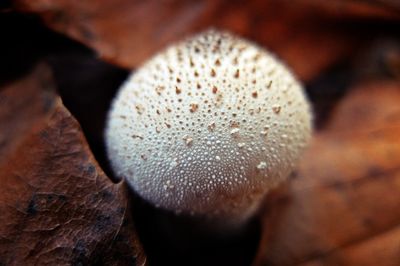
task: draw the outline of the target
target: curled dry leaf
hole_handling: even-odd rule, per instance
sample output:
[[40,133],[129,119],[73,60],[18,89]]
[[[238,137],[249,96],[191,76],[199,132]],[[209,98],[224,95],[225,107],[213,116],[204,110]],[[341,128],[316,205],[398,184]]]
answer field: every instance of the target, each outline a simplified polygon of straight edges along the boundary
[[93,157],[77,122],[65,108],[52,88],[51,76],[46,66],[40,66],[27,77],[0,89],[0,173],[0,265],[18,265],[49,264],[60,265],[104,263],[108,265],[145,264],[145,259],[136,235],[128,207],[127,193],[123,183],[113,184],[103,172]]
[[400,84],[392,82],[377,82],[367,84],[354,89],[337,107],[328,126],[316,135],[310,148],[301,162],[298,174],[285,196],[276,201],[280,208],[277,218],[278,222],[272,225],[268,213],[264,214],[264,233],[254,265],[400,265],[400,209],[400,138]]
[[392,1],[356,1],[270,0],[249,1],[244,4],[240,1],[219,0],[199,1],[184,1],[180,0],[164,1],[151,0],[147,1],[52,1],[42,0],[38,1],[16,0],[17,7],[22,10],[39,14],[48,26],[84,43],[93,48],[105,59],[124,67],[133,68],[167,45],[185,36],[209,27],[219,27],[255,41],[275,52],[292,67],[295,73],[303,80],[309,80],[317,76],[320,72],[339,60],[351,54],[357,48],[359,43],[364,43],[371,38],[371,29],[364,30],[364,35],[360,34],[360,29],[354,28],[351,19],[367,20],[371,19],[400,20],[399,6]]

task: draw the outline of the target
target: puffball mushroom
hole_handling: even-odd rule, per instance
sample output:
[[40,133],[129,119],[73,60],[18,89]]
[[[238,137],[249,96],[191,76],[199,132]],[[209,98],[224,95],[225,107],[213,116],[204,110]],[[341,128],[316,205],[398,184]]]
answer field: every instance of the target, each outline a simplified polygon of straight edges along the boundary
[[287,68],[264,49],[246,40],[225,32],[210,30],[171,46],[148,61],[124,83],[113,102],[106,129],[106,146],[111,165],[117,176],[123,177],[136,193],[155,206],[176,212],[195,215],[240,224],[252,215],[265,195],[288,177],[310,137],[311,129],[311,116],[308,103],[299,84]]

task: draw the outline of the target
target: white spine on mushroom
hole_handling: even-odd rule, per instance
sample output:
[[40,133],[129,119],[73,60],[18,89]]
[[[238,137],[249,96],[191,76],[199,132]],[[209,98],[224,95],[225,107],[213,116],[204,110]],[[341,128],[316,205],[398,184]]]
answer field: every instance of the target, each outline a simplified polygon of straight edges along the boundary
[[109,113],[106,137],[107,150],[113,169],[118,176],[125,178],[128,184],[142,197],[156,206],[173,211],[215,218],[228,218],[239,223],[253,213],[263,196],[288,176],[309,139],[311,130],[311,116],[308,103],[299,84],[288,70],[268,52],[254,44],[228,33],[210,30],[170,47],[150,60],[128,79],[120,90]]

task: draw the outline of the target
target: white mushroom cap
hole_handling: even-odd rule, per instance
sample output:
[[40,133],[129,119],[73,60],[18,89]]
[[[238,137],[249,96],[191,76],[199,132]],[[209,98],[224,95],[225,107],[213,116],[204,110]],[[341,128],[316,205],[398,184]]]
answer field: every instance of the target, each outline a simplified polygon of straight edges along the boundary
[[290,72],[268,52],[254,44],[228,33],[210,30],[174,45],[152,58],[125,82],[113,103],[108,119],[106,134],[107,153],[116,175],[123,177],[140,196],[158,207],[173,211],[218,218],[242,221],[252,214],[265,194],[288,177],[310,137],[311,129],[311,116],[308,103],[299,84]]

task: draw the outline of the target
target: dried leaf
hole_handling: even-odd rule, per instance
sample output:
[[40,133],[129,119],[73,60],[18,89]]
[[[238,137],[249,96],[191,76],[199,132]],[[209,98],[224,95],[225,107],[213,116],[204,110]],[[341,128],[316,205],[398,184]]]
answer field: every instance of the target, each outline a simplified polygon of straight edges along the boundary
[[309,80],[315,77],[324,69],[355,51],[360,43],[364,43],[371,38],[371,29],[359,30],[350,19],[371,19],[400,20],[399,6],[395,3],[375,1],[356,1],[270,0],[251,1],[244,4],[239,1],[218,0],[200,1],[184,1],[180,0],[164,1],[129,1],[125,0],[111,1],[33,1],[19,0],[15,1],[21,10],[37,13],[41,16],[49,27],[72,37],[95,49],[101,57],[124,67],[133,68],[167,45],[187,35],[209,27],[217,27],[229,30],[251,39],[275,52],[290,65],[302,80]]
[[0,152],[0,265],[38,265],[48,264],[61,265],[102,263],[109,265],[144,264],[145,259],[136,235],[132,221],[124,183],[113,184],[100,168],[90,151],[78,123],[64,107],[54,91],[49,70],[41,65],[27,77],[0,89],[0,137],[1,141]]
[[287,194],[278,200],[280,211],[277,222],[272,225],[267,212],[263,219],[264,233],[255,265],[292,265],[296,264],[313,265],[378,265],[400,265],[400,236],[398,228],[400,221],[400,138],[400,84],[393,82],[377,82],[363,85],[356,88],[338,105],[328,126],[314,137],[311,147],[301,161],[299,171]]

